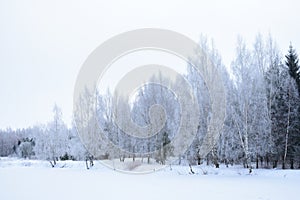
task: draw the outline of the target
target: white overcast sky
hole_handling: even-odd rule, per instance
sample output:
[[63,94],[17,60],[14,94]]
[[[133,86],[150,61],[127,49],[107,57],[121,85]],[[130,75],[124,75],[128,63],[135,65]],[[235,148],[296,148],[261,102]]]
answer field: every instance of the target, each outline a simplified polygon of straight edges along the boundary
[[82,1],[74,1],[53,0],[49,1],[33,0],[0,0],[0,128],[10,127],[15,128],[27,127],[39,122],[44,123],[50,120],[52,116],[52,108],[55,102],[62,108],[65,121],[70,124],[72,113],[72,101],[73,89],[78,71],[90,52],[103,42],[113,36],[123,32],[135,29],[152,27],[174,30],[198,41],[201,33],[213,38],[217,47],[221,53],[225,64],[229,65],[233,57],[237,35],[241,35],[251,44],[259,31],[266,36],[270,32],[277,42],[281,50],[285,54],[291,40],[300,53],[300,3],[296,0],[286,0],[282,1],[270,0],[252,0],[248,1],[236,0],[210,0],[202,1],[198,0],[170,1],[157,0],[143,1],[115,0],[95,1],[88,0]]

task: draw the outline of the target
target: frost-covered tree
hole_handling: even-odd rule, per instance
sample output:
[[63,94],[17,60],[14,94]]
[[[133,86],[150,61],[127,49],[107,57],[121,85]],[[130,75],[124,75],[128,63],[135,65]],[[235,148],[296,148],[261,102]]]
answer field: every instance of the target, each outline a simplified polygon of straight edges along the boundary
[[16,133],[16,132],[9,128],[8,128],[4,130],[0,130],[0,156],[6,156],[14,154],[16,154],[17,147],[18,137]]
[[[238,41],[236,58],[232,65],[233,70],[235,77],[237,92],[234,108],[235,114],[234,119],[237,129],[243,151],[244,163],[245,167],[250,167],[252,159],[258,160],[259,157],[262,157],[266,155],[265,149],[270,141],[270,124],[271,122],[268,115],[267,102],[268,104],[266,93],[265,83],[263,75],[264,73],[263,59],[261,49],[255,49],[253,54],[247,47],[245,43],[240,37]],[[258,47],[262,48],[261,43]],[[260,43],[260,41],[256,42]]]
[[23,158],[30,158],[34,155],[34,151],[33,151],[35,144],[35,142],[33,138],[31,138],[25,137],[27,138],[23,138],[23,139],[18,141],[18,145],[17,150],[18,155]]
[[78,103],[76,102],[74,114],[74,120],[76,123],[76,127],[79,133],[81,142],[82,142],[87,150],[86,153],[86,159],[92,161],[93,157],[97,159],[101,157],[105,148],[100,143],[101,139],[101,135],[99,133],[99,128],[97,114],[97,107],[99,99],[98,96],[99,96],[97,91],[91,91],[86,87],[80,96]]
[[[157,77],[152,77],[149,84],[146,84],[137,92],[135,101],[133,103],[131,112],[133,121],[137,124],[142,127],[149,127],[147,139],[142,139],[136,138],[133,140],[139,149],[136,149],[137,151],[142,153],[141,156],[147,156],[147,162],[149,163],[151,157],[156,159],[157,163],[165,164],[169,157],[172,156],[172,151],[174,149],[170,145],[171,138],[173,137],[177,130],[180,118],[178,111],[179,107],[178,103],[174,95],[168,88],[163,86],[162,80],[167,78],[160,75]],[[159,105],[163,107],[165,111],[166,116],[165,121],[163,125],[164,119],[160,112],[154,112],[150,113],[150,108],[155,105]],[[157,132],[152,128],[151,124],[163,124],[162,129]]]
[[255,71],[251,69],[251,55],[249,51],[246,47],[246,43],[239,37],[236,52],[237,53],[235,61],[232,64],[232,66],[236,81],[237,92],[235,105],[233,105],[235,114],[233,119],[238,130],[237,134],[239,135],[241,145],[243,150],[244,164],[247,167],[251,165],[251,159],[250,161],[251,153],[251,148],[249,144],[249,141],[252,136],[250,131],[251,125],[251,120],[253,119],[251,115],[251,104],[253,103],[252,99],[254,90],[253,86],[254,82],[253,78],[253,71]]
[[43,127],[41,131],[36,137],[36,145],[35,150],[37,158],[49,160],[50,163],[53,168],[56,164],[56,163],[60,158],[62,156],[68,152],[68,130],[65,124],[62,119],[62,113],[60,108],[55,104],[53,108],[53,120],[48,123],[47,126]]
[[76,127],[73,120],[71,128],[67,131],[69,132],[68,136],[67,145],[67,150],[68,148],[67,154],[69,157],[69,159],[76,160],[83,160],[85,159],[87,154],[87,150],[85,148],[78,135]]

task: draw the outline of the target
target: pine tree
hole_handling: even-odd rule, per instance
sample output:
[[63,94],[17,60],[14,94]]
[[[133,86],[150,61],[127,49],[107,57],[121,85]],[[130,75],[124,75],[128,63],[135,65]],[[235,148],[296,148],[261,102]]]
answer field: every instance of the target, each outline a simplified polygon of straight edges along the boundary
[[[298,96],[300,96],[300,69],[298,56],[295,49],[293,47],[291,43],[289,49],[289,50],[287,55],[285,56],[286,60],[285,63],[288,68],[290,76],[295,80],[297,86],[298,92]],[[293,144],[292,148],[296,158],[299,157],[300,153],[300,107],[298,107],[298,111],[297,113],[295,129],[296,129],[293,140]],[[294,168],[293,164],[294,160],[292,158],[291,162],[292,162],[291,168]],[[298,159],[299,166],[300,168],[300,159]],[[300,103],[299,98],[297,104],[299,105]]]
[[298,93],[300,96],[300,72],[299,61],[298,56],[295,50],[292,45],[293,44],[290,44],[288,54],[284,57],[286,57],[286,59],[285,63],[288,68],[290,76],[295,80],[297,85]]
[[[285,63],[288,68],[289,74],[295,81],[298,92],[296,105],[300,105],[300,99],[299,101],[300,91],[300,69],[298,56],[295,50],[292,45],[293,44],[290,44],[288,53],[285,57],[286,59]],[[294,134],[292,135],[293,137],[293,142],[292,146],[293,158],[291,158],[291,168],[294,168],[293,163],[294,165],[294,158],[298,159],[299,166],[300,168],[300,161],[299,157],[300,153],[300,106],[298,106],[297,109],[298,116],[295,117]]]

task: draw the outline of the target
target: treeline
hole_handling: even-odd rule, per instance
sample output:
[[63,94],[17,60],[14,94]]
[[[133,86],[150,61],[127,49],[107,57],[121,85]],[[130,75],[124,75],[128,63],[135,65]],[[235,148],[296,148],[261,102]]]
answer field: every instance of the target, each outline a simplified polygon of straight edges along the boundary
[[49,160],[53,166],[55,165],[57,160],[82,160],[86,159],[89,155],[80,141],[76,131],[75,127],[67,128],[66,124],[63,122],[61,109],[56,105],[53,108],[53,118],[48,124],[42,125],[37,125],[33,127],[23,129],[11,130],[13,129],[0,130],[0,156],[15,156],[25,158],[38,159],[45,160]]
[[[186,163],[191,164],[214,164],[217,168],[221,162],[227,165],[242,164],[246,167],[277,168],[300,168],[300,72],[297,53],[291,44],[285,56],[283,56],[271,36],[265,39],[259,34],[252,46],[248,47],[242,38],[238,38],[235,58],[232,62],[230,68],[225,67],[219,54],[212,42],[208,42],[207,37],[201,37],[196,55],[193,60],[200,65],[205,64],[209,58],[214,64],[221,75],[226,92],[226,116],[224,125],[219,138],[208,155],[203,158],[199,151],[207,131],[208,124],[211,116],[210,94],[201,74],[198,74],[192,66],[188,64],[185,79],[189,81],[197,98],[200,113],[198,130],[193,142],[184,154],[178,158],[178,164]],[[126,123],[121,124],[122,128],[114,122],[113,97],[110,93],[93,95],[88,89],[82,96],[81,101],[77,106],[90,112],[86,113],[79,112],[74,114],[74,120],[81,123],[72,124],[72,128],[67,128],[61,117],[62,113],[58,107],[54,105],[53,114],[53,120],[47,124],[19,130],[6,129],[0,131],[0,156],[14,155],[26,158],[32,158],[48,160],[54,165],[57,160],[71,159],[76,160],[91,160],[91,156],[85,148],[77,134],[77,129],[84,132],[97,134],[99,124],[106,136],[117,148],[103,144],[94,148],[101,153],[94,159],[119,159],[121,162],[129,158],[134,162],[136,157],[145,157],[148,163],[153,161],[163,164],[173,155],[174,148],[169,145],[180,127],[181,107],[175,93],[160,84],[146,84],[136,92],[134,100],[130,102],[119,102],[120,109],[130,107],[130,120],[142,127],[155,123],[165,123],[162,129],[147,139],[142,139],[125,134]],[[149,115],[150,107],[154,105],[161,105],[165,112],[165,118],[159,113],[154,112]],[[156,83],[167,82],[166,77],[162,76],[154,76],[150,82]],[[181,82],[179,77],[171,83],[176,88],[180,88]],[[127,121],[129,116],[118,116],[122,123]],[[197,54],[202,49],[207,55]],[[97,109],[92,109],[95,104]]]

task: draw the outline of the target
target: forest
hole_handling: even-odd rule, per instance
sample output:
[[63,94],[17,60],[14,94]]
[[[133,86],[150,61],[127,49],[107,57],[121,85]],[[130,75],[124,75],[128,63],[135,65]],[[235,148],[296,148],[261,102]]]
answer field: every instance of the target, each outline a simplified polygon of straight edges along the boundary
[[[254,43],[250,45],[241,37],[237,38],[235,57],[232,61],[230,66],[225,66],[219,53],[213,41],[202,35],[198,47],[207,53],[207,57],[200,56],[192,58],[200,65],[210,59],[221,75],[226,93],[226,115],[220,135],[208,154],[204,157],[199,153],[211,115],[210,94],[203,77],[195,71],[194,67],[187,63],[186,73],[182,76],[189,81],[197,98],[200,116],[197,120],[198,128],[195,138],[185,153],[179,156],[175,165],[199,165],[205,163],[218,168],[220,164],[231,165],[242,165],[246,168],[267,168],[300,169],[300,66],[296,50],[290,42],[285,50],[280,50],[272,36],[265,37],[259,34],[255,37]],[[159,84],[146,84],[136,92],[135,97],[131,102],[118,102],[121,107],[129,106],[132,121],[141,126],[146,126],[154,120],[163,122],[162,116],[149,115],[149,108],[153,105],[161,105],[166,112],[165,124],[157,134],[146,139],[142,139],[128,135],[114,123],[113,102],[113,95],[109,90],[104,94],[97,92],[85,91],[78,106],[88,112],[83,113],[75,112],[72,125],[68,127],[62,119],[62,113],[60,107],[55,104],[53,108],[53,118],[46,124],[41,124],[21,129],[8,128],[0,130],[0,157],[11,156],[49,161],[53,168],[58,160],[84,160],[117,159],[121,162],[127,159],[131,159],[133,163],[137,157],[143,157],[147,163],[154,162],[164,165],[173,154],[174,148],[170,144],[180,126],[180,106],[176,94]],[[108,139],[123,151],[116,150],[104,145],[94,147],[98,153],[94,155],[82,142],[76,131],[87,132],[97,134],[97,126],[101,127]],[[167,78],[163,76],[154,76],[151,82],[160,82]],[[175,88],[180,86],[181,82],[177,79],[171,83]]]

